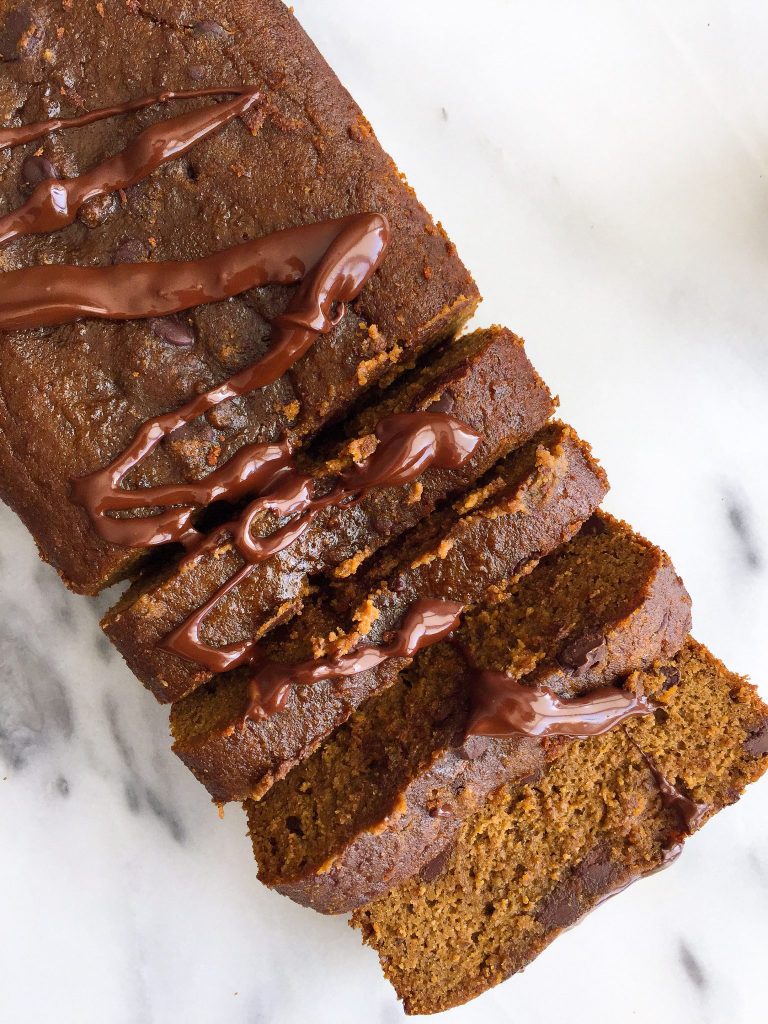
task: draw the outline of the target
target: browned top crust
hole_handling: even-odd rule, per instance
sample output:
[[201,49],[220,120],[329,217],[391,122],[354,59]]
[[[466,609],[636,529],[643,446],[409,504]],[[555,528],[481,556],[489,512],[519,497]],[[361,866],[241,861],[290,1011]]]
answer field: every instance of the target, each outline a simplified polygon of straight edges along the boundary
[[[263,106],[239,119],[124,194],[90,202],[71,226],[57,233],[19,239],[0,251],[0,270],[48,262],[103,266],[112,262],[195,258],[278,229],[363,211],[384,212],[392,224],[392,240],[385,263],[335,331],[320,340],[294,371],[269,388],[217,408],[181,436],[176,435],[126,483],[135,486],[203,477],[245,443],[274,440],[285,431],[298,441],[343,412],[358,393],[404,359],[453,331],[474,309],[478,291],[442,230],[435,225],[380,147],[367,121],[280,0],[194,0],[182,6],[160,0],[106,0],[102,6],[89,0],[10,0],[0,8],[0,120],[11,125],[79,113],[168,88],[255,84],[264,92]],[[72,588],[89,594],[127,573],[137,554],[98,540],[85,513],[68,502],[69,479],[100,468],[124,448],[143,419],[174,407],[260,357],[269,344],[269,321],[284,309],[290,290],[272,285],[189,314],[197,340],[191,351],[168,345],[145,320],[125,324],[82,322],[68,327],[0,333],[0,495],[23,517],[42,550]],[[0,214],[16,208],[28,195],[20,170],[26,157],[38,151],[64,176],[74,176],[121,149],[141,128],[169,116],[168,108],[156,108],[52,135],[38,144],[0,151]],[[188,100],[173,105],[174,115],[208,100]]]

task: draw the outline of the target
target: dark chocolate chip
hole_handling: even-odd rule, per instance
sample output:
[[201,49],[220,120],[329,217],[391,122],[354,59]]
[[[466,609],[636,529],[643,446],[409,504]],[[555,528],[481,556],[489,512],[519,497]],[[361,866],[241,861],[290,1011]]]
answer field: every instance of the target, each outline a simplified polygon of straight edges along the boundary
[[41,156],[27,156],[22,164],[21,171],[22,183],[27,186],[33,188],[43,181],[60,178],[60,174],[58,170],[52,162],[46,158]]
[[213,442],[216,438],[216,434],[212,427],[203,420],[183,425],[171,433],[170,437],[177,442],[184,442],[188,441],[199,442]]
[[200,35],[228,40],[230,39],[230,33],[219,23],[212,20],[204,20],[195,24],[194,31]]
[[383,516],[374,516],[371,520],[371,527],[378,533],[384,535],[389,535],[394,527],[391,519]]
[[[412,409],[425,409],[441,411],[450,411],[450,409],[441,410],[440,405],[443,396],[450,395],[451,409],[455,403],[455,394],[451,392],[449,386],[462,380],[466,377],[468,367],[465,362],[442,374],[425,388],[420,390],[413,399],[411,405]],[[436,402],[432,401],[436,394],[440,396]]]
[[578,864],[566,878],[561,881],[543,901],[536,915],[537,920],[546,929],[562,929],[574,924],[597,901],[615,891],[622,872],[622,866],[611,860],[607,851],[596,847]]
[[205,67],[202,65],[191,65],[188,69],[190,78],[195,81],[199,81],[205,77]]
[[515,784],[520,787],[533,784],[539,781],[543,775],[543,769],[540,769],[523,777],[516,781]]
[[450,843],[433,858],[422,867],[419,873],[419,877],[421,881],[428,884],[434,881],[440,876],[447,866],[453,850],[453,843]]
[[163,341],[180,348],[191,348],[195,342],[195,334],[190,324],[185,320],[179,317],[165,317],[163,318],[153,318],[148,322],[154,334]]
[[678,669],[672,665],[663,666],[659,669],[659,673],[665,680],[662,687],[662,691],[666,691],[679,684],[680,676]]
[[80,209],[78,213],[78,219],[89,228],[95,228],[104,224],[117,207],[117,201],[113,195],[96,196],[84,204]]
[[558,657],[558,661],[561,666],[577,675],[584,674],[598,663],[605,652],[607,647],[604,636],[596,632],[588,632],[565,645]]
[[144,262],[147,257],[147,250],[145,245],[140,240],[133,238],[124,238],[119,244],[114,253],[112,259],[114,265],[130,263],[135,263]]
[[768,753],[768,720],[764,720],[761,724],[744,743],[744,748],[747,753],[754,757],[761,757]]
[[486,742],[484,737],[476,736],[469,736],[461,746],[454,748],[453,752],[455,756],[462,760],[473,760],[483,752]]
[[429,812],[430,817],[437,818],[450,818],[454,816],[453,808],[449,804],[441,803],[441,804],[430,807]]
[[430,404],[429,409],[430,412],[441,412],[447,414],[451,413],[456,403],[456,399],[453,393],[447,389],[440,396],[436,401]]

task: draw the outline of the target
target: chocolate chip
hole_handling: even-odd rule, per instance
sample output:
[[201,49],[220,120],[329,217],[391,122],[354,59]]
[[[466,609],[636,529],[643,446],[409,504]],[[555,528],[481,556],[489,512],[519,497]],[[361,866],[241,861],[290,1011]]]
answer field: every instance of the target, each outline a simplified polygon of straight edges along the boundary
[[286,818],[286,826],[289,832],[300,837],[304,837],[304,832],[301,826],[300,819],[296,816],[291,815]]
[[371,518],[371,527],[378,533],[384,535],[388,535],[392,532],[393,524],[391,518],[379,515]]
[[195,81],[199,81],[205,77],[205,67],[202,65],[192,65],[188,67],[188,72],[191,79]]
[[444,803],[430,807],[429,812],[430,817],[437,818],[450,818],[454,816],[453,808],[449,804]]
[[163,318],[153,318],[148,322],[154,334],[163,341],[180,348],[191,348],[195,342],[195,334],[190,324],[185,320],[179,317],[167,317]]
[[[425,388],[419,390],[412,401],[410,408],[450,412],[455,403],[455,394],[451,391],[449,386],[464,379],[467,373],[467,364],[463,363],[442,374]],[[443,399],[449,408],[442,407]],[[433,402],[435,395],[439,395],[437,401]]]
[[665,680],[662,686],[662,692],[666,691],[679,684],[680,676],[678,669],[672,665],[667,666],[663,666],[659,669],[659,673]]
[[597,632],[588,632],[565,645],[558,657],[558,661],[561,666],[578,676],[584,674],[598,663],[607,649],[605,638]]
[[622,872],[622,866],[611,860],[607,851],[596,847],[578,864],[566,878],[559,882],[542,902],[536,915],[537,921],[546,929],[561,929],[571,926],[598,901],[616,891]]
[[422,867],[419,873],[419,877],[421,881],[428,884],[434,881],[440,876],[447,866],[453,850],[453,843],[450,843],[431,860]]
[[188,424],[184,424],[176,430],[171,433],[170,437],[176,442],[184,442],[191,441],[196,443],[201,442],[213,442],[216,438],[216,432],[203,420]]
[[430,404],[429,409],[430,412],[441,412],[446,414],[450,414],[454,407],[456,402],[455,396],[450,390],[446,390],[442,394],[436,401]]
[[768,720],[764,720],[761,724],[744,743],[744,748],[747,753],[754,757],[760,757],[768,753]]
[[469,736],[462,745],[453,749],[454,755],[461,760],[474,760],[483,752],[486,742],[484,737],[476,736]]
[[195,24],[194,29],[196,33],[204,36],[220,38],[229,41],[230,37],[230,33],[219,23],[212,20],[204,20]]
[[21,171],[22,184],[34,188],[43,181],[60,178],[60,174],[58,170],[52,162],[46,158],[41,156],[27,156],[22,164]]
[[124,238],[119,244],[112,257],[112,265],[144,262],[147,257],[147,250],[145,245],[140,240],[133,238]]
[[104,224],[116,208],[117,202],[113,195],[99,196],[87,201],[80,209],[78,213],[78,219],[89,228],[95,228]]

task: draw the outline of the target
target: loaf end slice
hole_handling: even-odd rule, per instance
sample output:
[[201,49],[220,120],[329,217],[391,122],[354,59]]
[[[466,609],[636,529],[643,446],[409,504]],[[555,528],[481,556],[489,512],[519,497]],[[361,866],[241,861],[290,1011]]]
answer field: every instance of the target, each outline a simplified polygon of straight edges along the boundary
[[354,914],[351,922],[378,953],[384,971],[411,1014],[435,1013],[464,1003],[522,969],[563,930],[629,884],[666,866],[677,856],[687,835],[724,807],[735,802],[746,787],[768,769],[768,709],[748,682],[733,673],[691,638],[673,661],[663,662],[632,680],[660,704],[654,717],[635,720],[602,737],[575,743],[537,779],[500,790],[464,827],[430,881],[412,880]]

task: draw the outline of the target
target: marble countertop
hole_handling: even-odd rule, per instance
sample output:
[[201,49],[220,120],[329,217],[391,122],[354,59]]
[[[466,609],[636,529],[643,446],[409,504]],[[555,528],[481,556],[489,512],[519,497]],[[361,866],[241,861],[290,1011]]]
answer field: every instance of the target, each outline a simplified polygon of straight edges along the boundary
[[[719,0],[546,2],[430,0],[362,4],[353,0],[296,0],[296,12],[360,104],[426,204],[441,217],[486,296],[477,324],[502,321],[525,335],[534,364],[561,397],[563,414],[594,446],[613,482],[607,506],[670,551],[694,598],[695,634],[735,669],[768,684],[768,342],[768,6]],[[229,809],[222,823],[204,792],[169,751],[166,715],[140,687],[102,637],[96,622],[109,601],[68,596],[12,514],[0,512],[0,1022],[70,1024],[295,1024],[393,1024],[404,1016],[373,955],[344,923],[307,912],[257,885],[240,809]],[[692,839],[677,865],[612,901],[555,943],[524,974],[444,1018],[453,1022],[697,1024],[754,1024],[765,1019],[768,983],[764,962],[768,887],[768,784],[762,784]]]

